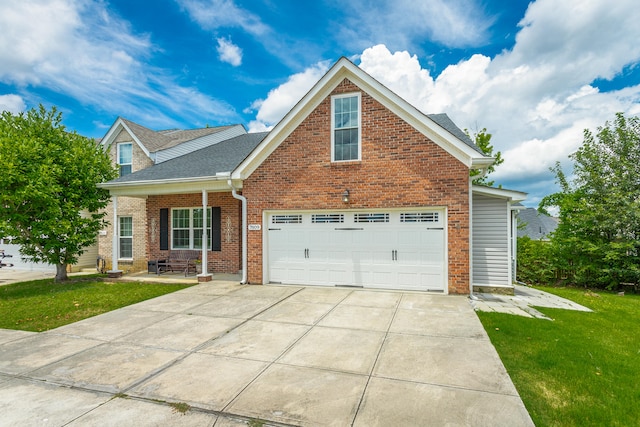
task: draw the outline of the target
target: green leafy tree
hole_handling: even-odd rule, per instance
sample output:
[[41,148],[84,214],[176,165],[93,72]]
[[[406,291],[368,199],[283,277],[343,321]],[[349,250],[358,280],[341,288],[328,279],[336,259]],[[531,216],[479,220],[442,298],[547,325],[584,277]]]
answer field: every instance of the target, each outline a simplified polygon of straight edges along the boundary
[[604,127],[599,127],[596,134],[585,129],[583,145],[570,157],[573,162],[573,177],[569,181],[558,162],[553,169],[561,191],[544,198],[540,206],[543,211],[551,207],[559,208],[560,223],[552,237],[559,268],[573,271],[577,283],[611,288],[622,282],[638,282],[640,278],[640,155],[640,121],[637,117],[626,119],[622,113],[618,113],[613,123],[607,122]]
[[68,132],[62,124],[62,115],[54,107],[49,111],[42,106],[16,115],[4,111],[0,117],[0,169],[2,173],[0,183],[0,230],[4,235],[13,237],[13,241],[21,246],[20,255],[26,260],[56,265],[56,281],[67,279],[66,265],[75,263],[86,248],[95,242],[98,231],[106,225],[104,209],[109,201],[109,192],[98,188],[96,184],[116,177],[116,171],[107,155],[95,141],[73,132]]
[[493,152],[494,148],[490,142],[492,134],[488,133],[486,128],[484,128],[477,132],[472,137],[467,129],[465,129],[465,133],[471,138],[484,154],[490,157],[494,157],[495,159],[494,163],[488,167],[484,174],[482,171],[476,170],[471,170],[470,175],[473,179],[473,185],[482,185],[492,187],[496,182],[488,180],[488,175],[496,170],[494,169],[505,161],[499,151],[495,153]]

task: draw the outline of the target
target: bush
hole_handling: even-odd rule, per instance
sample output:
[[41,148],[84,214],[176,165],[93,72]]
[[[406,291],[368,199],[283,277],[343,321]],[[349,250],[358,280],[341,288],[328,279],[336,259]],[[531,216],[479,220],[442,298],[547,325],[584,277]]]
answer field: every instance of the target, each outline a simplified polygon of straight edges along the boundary
[[555,281],[557,269],[554,262],[552,246],[549,241],[536,240],[526,237],[519,237],[517,241],[517,280],[528,284],[545,285],[552,285]]

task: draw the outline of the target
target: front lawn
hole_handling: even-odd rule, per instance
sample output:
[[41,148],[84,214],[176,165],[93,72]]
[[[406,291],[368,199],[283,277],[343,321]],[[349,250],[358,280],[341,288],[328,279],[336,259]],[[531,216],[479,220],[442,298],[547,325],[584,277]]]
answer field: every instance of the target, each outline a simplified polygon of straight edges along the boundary
[[0,286],[0,328],[39,332],[51,329],[103,313],[191,286],[187,284],[159,284],[135,282],[104,282],[94,277],[73,278],[63,283],[56,283],[51,279],[31,281]]
[[585,291],[584,289],[546,288],[539,289],[567,298],[592,309],[592,313],[556,309],[536,308],[555,320],[532,319],[506,314],[477,312],[513,381],[536,426],[639,426],[640,420],[640,295],[619,296],[614,293]]

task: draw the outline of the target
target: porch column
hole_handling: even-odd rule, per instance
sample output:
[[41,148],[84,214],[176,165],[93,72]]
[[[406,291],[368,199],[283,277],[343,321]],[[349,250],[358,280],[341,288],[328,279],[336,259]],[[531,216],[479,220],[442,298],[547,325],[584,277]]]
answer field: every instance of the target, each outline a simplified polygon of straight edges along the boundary
[[203,219],[202,247],[202,251],[201,262],[202,270],[200,275],[198,275],[198,282],[207,282],[212,280],[212,274],[208,274],[207,245],[208,241],[207,226],[209,219],[207,215],[208,201],[208,195],[206,190],[202,190]]
[[113,278],[122,277],[123,271],[118,269],[118,251],[119,229],[117,209],[117,196],[112,196],[113,212],[113,228],[112,243],[112,269],[107,272],[109,278]]

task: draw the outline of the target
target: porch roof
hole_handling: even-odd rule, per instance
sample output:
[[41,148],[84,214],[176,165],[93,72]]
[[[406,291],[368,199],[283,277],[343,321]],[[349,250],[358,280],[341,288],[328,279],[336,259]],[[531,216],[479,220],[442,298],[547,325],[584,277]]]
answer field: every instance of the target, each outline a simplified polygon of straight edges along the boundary
[[[183,185],[184,190],[188,190],[183,184],[196,184],[200,189],[204,182],[225,179],[225,185],[229,173],[235,169],[255,148],[266,136],[269,132],[260,132],[241,135],[184,155],[98,185],[102,188],[109,189],[113,194],[142,196],[146,194],[158,194],[157,191],[150,191],[152,187],[165,184]],[[167,192],[173,192],[171,188],[175,186],[166,187]]]

